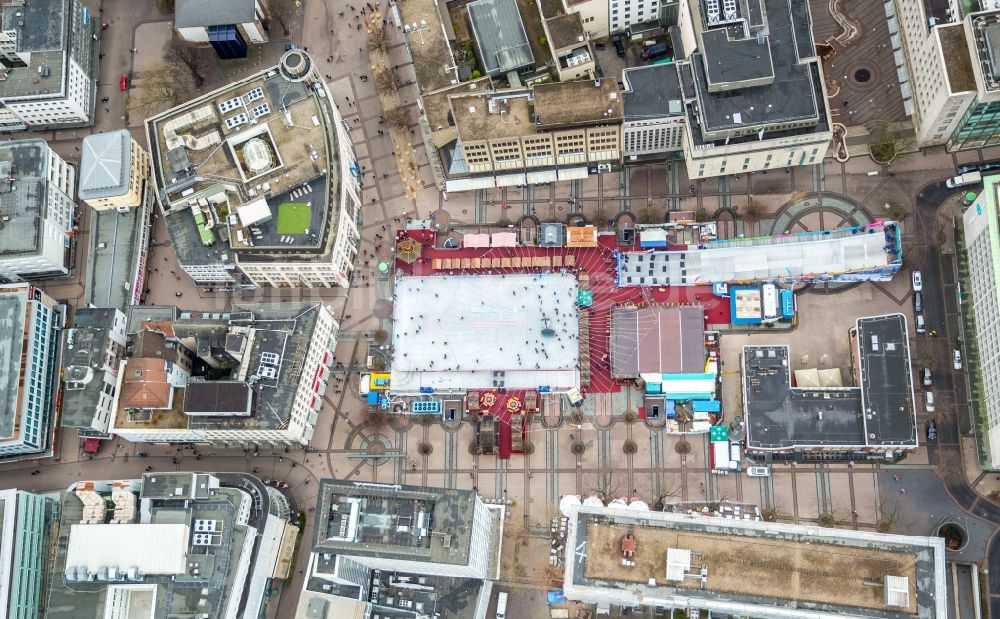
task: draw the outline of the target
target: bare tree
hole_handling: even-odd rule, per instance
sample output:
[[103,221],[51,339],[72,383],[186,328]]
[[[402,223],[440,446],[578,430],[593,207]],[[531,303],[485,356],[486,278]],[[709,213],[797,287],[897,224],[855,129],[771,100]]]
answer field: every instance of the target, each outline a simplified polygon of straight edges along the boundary
[[175,36],[166,45],[164,49],[164,61],[175,66],[186,68],[190,73],[196,88],[200,88],[205,80],[204,72],[208,69],[207,55],[210,51],[206,48],[200,48],[190,44]]
[[376,52],[384,54],[388,51],[387,33],[381,23],[376,20],[371,20],[369,28],[367,32],[367,39],[369,47]]
[[901,507],[897,498],[890,501],[883,501],[879,506],[879,517],[876,523],[876,531],[883,533],[887,533],[893,531],[899,524]]
[[143,112],[148,114],[175,106],[191,97],[195,89],[192,76],[185,70],[179,71],[177,66],[166,62],[162,62],[140,72],[137,85],[138,95],[135,100],[137,108]]
[[763,213],[763,210],[761,206],[751,201],[742,211],[742,218],[745,223],[757,223],[760,219]]
[[288,36],[290,32],[288,24],[291,15],[301,4],[301,0],[269,0],[269,12],[278,22],[281,26],[284,36]]
[[405,110],[399,107],[395,107],[384,111],[384,119],[386,123],[390,128],[402,131],[407,130],[409,123],[409,119]]
[[675,480],[673,475],[663,474],[667,479],[662,480],[655,484],[651,495],[653,509],[658,510],[663,510],[668,499],[681,497],[682,489],[680,482]]
[[587,484],[588,492],[607,502],[621,495],[623,488],[621,480],[611,471],[604,471],[594,475],[594,478],[591,483]]
[[384,427],[388,423],[389,415],[387,411],[379,409],[369,413],[367,426],[373,430],[378,430]]
[[389,94],[397,89],[396,81],[390,69],[386,67],[376,67],[373,72],[374,82],[379,92],[383,94]]

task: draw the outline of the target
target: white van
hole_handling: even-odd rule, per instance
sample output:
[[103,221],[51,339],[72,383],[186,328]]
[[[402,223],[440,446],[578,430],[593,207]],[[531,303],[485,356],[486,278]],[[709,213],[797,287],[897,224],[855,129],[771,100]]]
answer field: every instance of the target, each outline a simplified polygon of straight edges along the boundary
[[506,608],[507,604],[508,594],[507,592],[500,592],[498,596],[496,611],[496,619],[505,619]]

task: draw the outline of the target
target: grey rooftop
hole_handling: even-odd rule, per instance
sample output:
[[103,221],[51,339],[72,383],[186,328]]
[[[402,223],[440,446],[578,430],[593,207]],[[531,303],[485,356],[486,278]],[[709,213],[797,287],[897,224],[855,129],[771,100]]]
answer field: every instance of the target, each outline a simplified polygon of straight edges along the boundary
[[[322,479],[319,488],[312,552],[374,557],[464,565],[469,561],[474,508],[476,496],[473,490],[458,490],[418,486],[379,484],[329,479]],[[347,518],[356,518],[357,532],[354,539],[346,539],[341,531],[347,531]],[[401,533],[396,527],[405,520],[409,523],[409,532]],[[418,534],[418,522],[423,522],[426,530],[422,536]],[[352,500],[356,502],[355,513],[351,509]]]
[[709,29],[701,34],[702,48],[693,54],[685,69],[687,86],[693,90],[689,95],[696,95],[702,132],[693,132],[696,145],[722,138],[758,140],[757,132],[775,125],[796,124],[798,131],[820,132],[829,130],[819,68],[814,49],[808,10],[802,5],[791,9],[787,0],[762,0],[761,4],[749,3],[749,15],[741,16],[736,2],[737,17],[746,18],[746,22],[722,20],[712,25],[707,6],[724,4],[713,0],[703,0],[703,23]]
[[638,121],[670,116],[681,116],[684,112],[683,97],[677,72],[677,65],[673,63],[626,68],[623,72],[623,80],[625,87],[623,93],[624,121]]
[[0,215],[3,219],[3,226],[0,230],[0,256],[33,252],[39,247],[42,224],[45,215],[46,193],[49,189],[47,180],[46,145],[44,141],[37,139],[3,142],[0,146],[0,179],[14,179],[10,181],[0,182]]
[[743,350],[744,393],[748,446],[764,449],[782,449],[814,446],[855,449],[873,446],[914,447],[918,444],[906,324],[902,314],[860,318],[856,324],[857,339],[850,343],[859,360],[858,374],[861,384],[855,387],[821,388],[792,388],[791,383],[790,356],[788,346],[745,346]]
[[90,135],[83,138],[79,174],[78,197],[83,200],[106,198],[125,194],[128,190],[132,151],[131,146],[131,134],[125,129]]
[[255,0],[176,0],[175,7],[174,28],[204,27],[248,23],[255,21]]

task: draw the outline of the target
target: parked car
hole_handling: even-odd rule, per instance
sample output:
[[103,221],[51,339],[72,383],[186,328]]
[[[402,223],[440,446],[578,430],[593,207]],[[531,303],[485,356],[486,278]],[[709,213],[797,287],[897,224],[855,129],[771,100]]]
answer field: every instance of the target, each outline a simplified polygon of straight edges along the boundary
[[953,352],[953,366],[955,370],[962,370],[963,366],[961,353],[957,348]]
[[927,427],[926,434],[928,440],[937,440],[937,431],[936,424],[933,420],[928,422]]
[[916,270],[912,272],[912,286],[914,291],[918,292],[922,290],[922,276],[920,270]]
[[508,598],[508,592],[500,592],[498,596],[497,606],[495,615],[497,619],[505,619],[506,615],[506,611]]
[[747,474],[752,477],[766,477],[770,476],[770,468],[763,466],[751,466],[746,469]]
[[122,92],[126,91],[128,87],[128,79],[126,75],[121,75],[119,81],[119,87]]
[[916,331],[918,334],[922,334],[926,332],[926,325],[925,320],[922,314],[916,314],[915,320],[916,322]]
[[928,387],[932,386],[933,377],[930,368],[923,368],[922,373],[922,382],[923,386]]
[[926,405],[926,412],[931,413],[935,412],[934,395],[932,391],[928,391],[925,395]]
[[913,296],[914,312],[921,313],[923,309],[922,300],[922,296],[921,292],[915,292]]
[[613,41],[614,46],[617,54],[620,58],[625,56],[625,47],[623,41],[619,38],[615,37]]

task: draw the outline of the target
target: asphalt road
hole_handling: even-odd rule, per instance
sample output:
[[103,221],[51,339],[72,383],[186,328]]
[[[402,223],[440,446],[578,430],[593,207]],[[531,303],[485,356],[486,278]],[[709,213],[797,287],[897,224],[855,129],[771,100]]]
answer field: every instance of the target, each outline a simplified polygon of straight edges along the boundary
[[[1000,523],[1000,506],[979,495],[967,482],[963,469],[959,424],[956,411],[953,406],[949,414],[939,414],[937,451],[939,458],[938,473],[947,492],[959,507],[971,515],[997,527]],[[942,256],[933,243],[928,243],[928,251],[920,266],[922,271],[925,314],[929,330],[933,328],[939,330],[939,337],[954,337],[955,333],[946,335],[945,318],[945,287],[953,282],[942,281],[942,260],[950,260],[950,256]],[[931,229],[935,214],[945,201],[955,195],[956,191],[947,189],[942,182],[928,185],[917,195],[917,216],[921,223],[917,228],[924,234]],[[996,527],[988,545],[986,558],[988,578],[989,612],[991,619],[1000,619],[1000,529]],[[934,377],[936,389],[955,389],[954,371],[950,363],[944,363]]]

